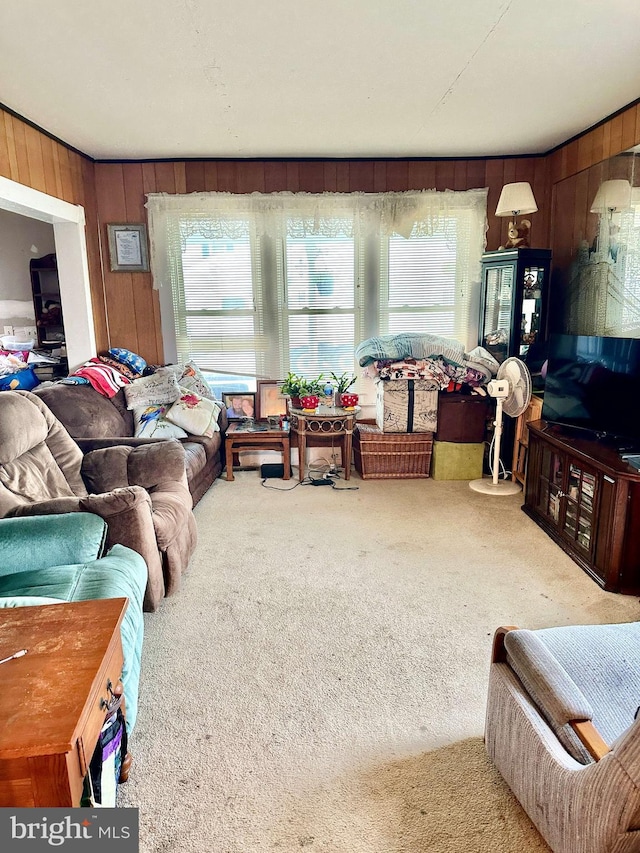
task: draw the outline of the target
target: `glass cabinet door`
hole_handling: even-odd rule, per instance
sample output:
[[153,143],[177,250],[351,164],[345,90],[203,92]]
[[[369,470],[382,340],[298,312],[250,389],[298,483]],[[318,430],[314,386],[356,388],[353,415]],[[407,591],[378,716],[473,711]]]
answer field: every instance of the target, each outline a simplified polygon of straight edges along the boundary
[[538,510],[559,525],[561,510],[561,500],[564,495],[563,490],[564,468],[564,456],[551,450],[544,446],[542,453],[540,484],[538,498]]
[[592,473],[586,471],[573,462],[569,466],[566,496],[566,505],[562,533],[581,549],[590,554],[593,546],[593,514],[596,489],[596,476]]
[[519,357],[525,358],[531,345],[535,343],[541,334],[542,304],[544,289],[546,285],[545,278],[545,268],[537,265],[527,265],[523,271],[523,283],[520,316]]
[[504,361],[510,350],[512,309],[514,294],[514,265],[490,268],[486,271],[485,285],[485,298],[483,323],[484,337],[483,346],[500,362]]

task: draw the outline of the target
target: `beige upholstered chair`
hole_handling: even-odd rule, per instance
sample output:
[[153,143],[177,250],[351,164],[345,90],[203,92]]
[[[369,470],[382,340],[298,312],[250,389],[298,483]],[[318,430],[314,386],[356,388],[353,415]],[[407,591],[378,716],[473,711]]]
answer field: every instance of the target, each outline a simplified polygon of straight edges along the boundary
[[615,625],[573,626],[532,631],[502,628],[496,633],[490,677],[485,736],[488,754],[539,831],[555,853],[633,853],[640,850],[640,719],[634,719],[640,702],[640,623]]

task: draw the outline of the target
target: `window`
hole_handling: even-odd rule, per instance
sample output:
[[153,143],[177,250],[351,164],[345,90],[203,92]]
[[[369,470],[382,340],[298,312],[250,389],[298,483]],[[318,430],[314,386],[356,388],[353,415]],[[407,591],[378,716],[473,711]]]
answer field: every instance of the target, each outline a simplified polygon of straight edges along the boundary
[[187,196],[150,195],[148,202],[154,283],[165,290],[161,297],[166,354],[182,361],[193,359],[206,371],[280,379],[290,370],[310,377],[354,370],[354,349],[361,340],[381,334],[418,330],[456,339],[472,348],[477,340],[477,319],[471,314],[477,304],[480,264],[486,226],[486,189],[463,192],[423,192],[388,194],[311,194],[237,195],[212,193]]

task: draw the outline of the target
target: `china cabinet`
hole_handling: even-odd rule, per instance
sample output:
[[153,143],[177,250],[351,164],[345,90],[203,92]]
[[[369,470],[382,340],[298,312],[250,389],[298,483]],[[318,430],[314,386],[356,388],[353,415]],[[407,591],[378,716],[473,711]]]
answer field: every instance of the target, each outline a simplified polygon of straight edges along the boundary
[[544,341],[546,334],[546,317],[551,259],[551,249],[541,249],[521,248],[508,250],[485,252],[482,257],[482,282],[479,336],[479,344],[489,350],[499,363],[508,357],[516,356],[526,361],[531,346]]

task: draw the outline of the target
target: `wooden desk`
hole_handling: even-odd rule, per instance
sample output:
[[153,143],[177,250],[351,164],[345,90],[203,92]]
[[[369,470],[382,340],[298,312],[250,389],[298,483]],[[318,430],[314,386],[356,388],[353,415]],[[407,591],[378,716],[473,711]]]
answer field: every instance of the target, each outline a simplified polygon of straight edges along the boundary
[[84,779],[105,718],[103,701],[110,702],[109,682],[115,688],[121,676],[123,657],[120,627],[127,605],[125,598],[0,609],[0,660],[23,648],[29,650],[25,656],[0,664],[0,807],[72,807],[80,805]]
[[282,451],[284,472],[283,479],[287,480],[291,477],[290,456],[290,435],[288,430],[283,430],[277,427],[266,429],[258,429],[236,422],[230,422],[225,437],[226,465],[226,478],[229,482],[234,480],[233,469],[233,461],[234,453],[241,449],[276,449]]
[[341,450],[342,466],[344,470],[345,481],[350,478],[352,446],[352,436],[357,414],[360,410],[360,406],[351,411],[332,407],[325,408],[321,406],[315,413],[290,407],[289,414],[291,429],[297,439],[299,458],[299,481],[304,480],[306,469],[306,448],[314,443],[314,439],[322,439],[325,445],[328,438],[332,445],[337,437]]

